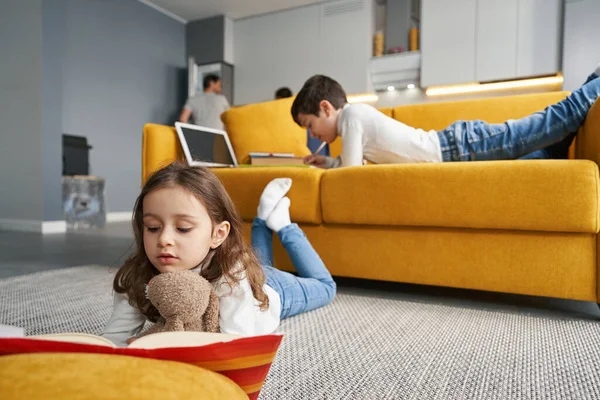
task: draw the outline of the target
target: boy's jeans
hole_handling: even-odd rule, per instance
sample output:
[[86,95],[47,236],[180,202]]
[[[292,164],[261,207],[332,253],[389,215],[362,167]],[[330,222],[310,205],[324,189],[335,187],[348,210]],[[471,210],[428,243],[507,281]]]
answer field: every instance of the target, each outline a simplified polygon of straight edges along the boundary
[[[443,161],[507,160],[521,158],[541,158],[538,151],[551,147],[561,147],[558,143],[569,144],[569,136],[574,134],[583,124],[589,110],[600,95],[600,79],[593,73],[585,84],[559,103],[549,106],[544,110],[518,120],[510,120],[501,124],[489,124],[481,120],[469,121],[457,121],[444,130],[438,132],[442,153]],[[534,153],[533,157],[529,153]]]
[[266,282],[279,294],[281,301],[281,319],[289,317],[327,305],[333,300],[336,292],[336,284],[323,262],[311,245],[301,229],[294,223],[283,228],[277,233],[299,276],[273,268],[272,232],[267,226],[265,221],[256,217],[253,222],[251,236],[252,245],[263,267],[266,277]]

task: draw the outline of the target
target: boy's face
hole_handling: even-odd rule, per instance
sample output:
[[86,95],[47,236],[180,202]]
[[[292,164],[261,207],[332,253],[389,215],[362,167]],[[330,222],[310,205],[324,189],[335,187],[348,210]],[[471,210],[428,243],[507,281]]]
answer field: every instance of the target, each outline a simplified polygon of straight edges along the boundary
[[310,132],[311,136],[327,143],[331,143],[337,138],[337,124],[338,116],[341,110],[336,110],[329,101],[323,100],[320,104],[320,108],[319,115],[299,113],[298,118],[300,124]]

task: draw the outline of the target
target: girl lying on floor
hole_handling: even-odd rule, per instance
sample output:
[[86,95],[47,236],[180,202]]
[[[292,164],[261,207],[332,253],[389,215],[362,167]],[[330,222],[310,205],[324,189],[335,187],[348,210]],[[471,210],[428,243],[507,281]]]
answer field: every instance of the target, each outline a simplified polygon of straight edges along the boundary
[[[113,285],[115,293],[113,313],[102,335],[121,347],[138,336],[147,319],[155,323],[160,316],[156,309],[145,296],[145,285],[156,275],[166,272],[189,270],[197,272],[212,284],[219,299],[221,332],[247,336],[273,333],[282,319],[324,306],[332,301],[336,292],[336,283],[300,228],[290,221],[290,200],[285,196],[293,182],[288,178],[275,179],[267,185],[261,196],[257,215],[252,226],[252,246],[257,255],[245,245],[242,233],[242,222],[229,196],[216,176],[205,167],[190,167],[177,161],[153,174],[144,186],[136,202],[133,217],[136,251],[117,272]],[[276,232],[293,263],[298,276],[273,268],[272,232]]]

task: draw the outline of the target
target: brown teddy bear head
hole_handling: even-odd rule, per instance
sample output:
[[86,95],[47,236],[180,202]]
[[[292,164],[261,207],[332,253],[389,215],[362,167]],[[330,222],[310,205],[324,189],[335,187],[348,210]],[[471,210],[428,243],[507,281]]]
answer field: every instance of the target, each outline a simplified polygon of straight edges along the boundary
[[149,283],[147,289],[147,297],[157,309],[163,318],[168,319],[175,316],[185,319],[201,316],[207,308],[210,298],[210,294],[212,287],[208,281],[197,273],[189,271],[182,271],[162,273],[154,277]]

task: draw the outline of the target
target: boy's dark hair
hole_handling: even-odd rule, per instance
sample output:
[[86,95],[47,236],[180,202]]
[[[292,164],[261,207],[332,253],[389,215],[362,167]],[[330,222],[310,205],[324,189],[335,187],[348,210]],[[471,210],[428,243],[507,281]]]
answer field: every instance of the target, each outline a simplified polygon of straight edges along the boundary
[[299,125],[301,125],[298,119],[298,114],[312,114],[318,116],[320,108],[320,103],[323,99],[329,101],[335,109],[341,109],[347,102],[346,93],[340,84],[332,78],[322,75],[314,75],[305,82],[302,88],[298,93],[292,105],[291,111],[294,121]]
[[211,84],[212,83],[216,83],[222,79],[218,76],[213,74],[208,74],[210,75],[206,75],[203,80],[203,89],[205,90],[209,88]]
[[280,99],[292,97],[293,93],[292,92],[288,87],[282,87],[278,89],[277,89],[275,93],[275,97],[276,99]]

